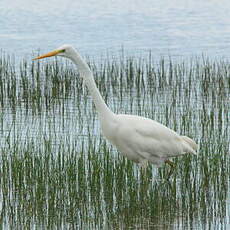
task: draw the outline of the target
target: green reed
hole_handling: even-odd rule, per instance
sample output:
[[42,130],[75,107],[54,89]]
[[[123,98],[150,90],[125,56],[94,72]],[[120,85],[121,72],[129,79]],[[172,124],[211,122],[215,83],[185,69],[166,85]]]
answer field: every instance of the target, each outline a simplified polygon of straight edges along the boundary
[[176,167],[169,180],[167,180],[170,168],[166,165],[158,169],[150,165],[145,172],[141,171],[136,164],[123,157],[101,136],[97,115],[91,99],[76,69],[71,63],[58,60],[46,62],[34,62],[22,61],[18,68],[10,58],[2,57],[0,63],[1,143],[0,169],[1,201],[1,227],[10,229],[15,228],[74,229],[101,229],[156,228],[160,229],[217,228],[225,228],[229,217],[227,204],[229,195],[229,128],[230,65],[223,61],[211,61],[205,58],[199,58],[176,62],[169,58],[155,62],[150,54],[148,57],[130,57],[110,58],[96,62],[89,60],[89,64],[93,72],[99,89],[110,108],[115,112],[136,114],[157,120],[183,135],[191,136],[199,145],[198,156],[187,156],[175,158]]

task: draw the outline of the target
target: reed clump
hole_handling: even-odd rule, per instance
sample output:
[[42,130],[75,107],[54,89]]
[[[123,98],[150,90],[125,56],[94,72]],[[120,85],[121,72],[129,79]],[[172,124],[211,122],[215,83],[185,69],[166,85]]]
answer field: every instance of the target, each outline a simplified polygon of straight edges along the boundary
[[99,89],[109,106],[114,112],[135,114],[148,117],[164,124],[181,134],[193,137],[199,145],[198,155],[181,157],[174,159],[176,166],[171,178],[167,180],[170,169],[167,165],[157,169],[149,164],[145,174],[133,163],[121,156],[101,135],[96,112],[91,99],[76,69],[71,63],[58,60],[47,62],[34,62],[22,61],[19,67],[8,57],[1,57],[0,62],[0,100],[1,112],[0,121],[1,143],[0,168],[0,196],[1,228],[8,229],[33,228],[38,227],[49,229],[104,229],[153,228],[169,229],[180,226],[179,229],[216,227],[224,228],[229,218],[227,207],[229,192],[229,174],[230,166],[229,157],[230,65],[223,61],[213,61],[203,58],[198,58],[179,62],[168,58],[156,61],[149,57],[130,57],[110,58],[105,61],[89,62]]

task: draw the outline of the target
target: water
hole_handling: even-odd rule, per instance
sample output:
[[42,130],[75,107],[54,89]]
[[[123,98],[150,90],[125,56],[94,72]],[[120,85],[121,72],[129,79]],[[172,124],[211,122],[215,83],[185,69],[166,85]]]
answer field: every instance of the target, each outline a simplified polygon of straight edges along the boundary
[[[229,83],[230,69],[228,61],[230,50],[228,43],[230,37],[229,24],[229,13],[230,3],[226,1],[134,1],[89,1],[85,2],[67,1],[15,1],[0,2],[0,43],[3,53],[14,55],[15,63],[10,61],[9,65],[0,63],[0,135],[1,139],[0,174],[0,207],[1,219],[0,226],[4,229],[69,229],[73,228],[86,229],[146,229],[150,228],[165,229],[229,229],[230,224],[229,219],[229,174],[230,170],[229,155],[230,149],[229,140],[230,122]],[[182,134],[193,137],[199,145],[199,153],[197,157],[187,156],[175,159],[176,168],[170,180],[166,180],[169,170],[167,166],[160,169],[149,166],[145,176],[135,164],[126,160],[102,137],[96,111],[89,96],[77,74],[75,67],[58,59],[59,63],[42,61],[40,67],[37,63],[32,66],[31,57],[38,52],[46,52],[64,43],[70,43],[77,47],[84,56],[88,56],[97,64],[92,66],[100,91],[111,109],[115,112],[135,114],[155,119]],[[22,59],[26,60],[23,66],[14,69],[17,63],[22,63]],[[130,54],[138,57],[128,61]],[[173,62],[171,68],[168,56],[172,57]],[[200,56],[203,54],[209,58],[210,62]],[[153,60],[149,60],[150,49]],[[161,57],[165,57],[164,61],[159,61]]]
[[128,0],[108,1],[103,0],[99,1],[91,0],[79,2],[70,0],[64,1],[57,0],[49,1],[42,0],[38,1],[21,0],[13,1],[3,0],[0,4],[0,48],[7,53],[26,58],[31,58],[31,53],[39,50],[43,52],[57,47],[63,44],[72,44],[79,49],[82,54],[98,57],[105,55],[108,51],[114,53],[118,53],[123,46],[128,53],[135,54],[142,54],[151,50],[156,57],[169,55],[175,57],[187,56],[204,54],[210,57],[222,56],[228,58],[230,51],[229,41],[230,39],[229,20],[230,14],[230,4],[227,0],[219,2],[215,0],[210,1],[186,0],[188,1],[176,0],[151,1],[147,0],[143,1],[139,0],[132,1]]
[[137,114],[157,120],[181,134],[191,136],[199,145],[199,155],[180,157],[174,160],[176,167],[170,179],[166,180],[170,168],[166,166],[158,169],[150,165],[144,175],[136,165],[125,159],[101,136],[96,112],[91,100],[80,79],[72,65],[52,62],[30,65],[25,63],[20,72],[9,71],[15,64],[0,66],[1,119],[0,192],[0,210],[3,221],[1,226],[5,229],[25,228],[60,229],[78,228],[83,229],[142,229],[154,227],[165,229],[229,229],[229,151],[229,108],[229,77],[230,67],[228,63],[220,62],[209,62],[202,59],[192,60],[187,63],[173,63],[169,65],[167,61],[156,64],[152,62],[148,59],[124,59],[95,65],[91,64],[99,88],[107,103],[114,112]]

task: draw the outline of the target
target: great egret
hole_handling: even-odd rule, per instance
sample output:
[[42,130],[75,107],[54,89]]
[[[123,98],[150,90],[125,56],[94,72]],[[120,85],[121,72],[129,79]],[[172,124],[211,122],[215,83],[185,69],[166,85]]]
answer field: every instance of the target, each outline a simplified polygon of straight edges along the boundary
[[99,91],[94,80],[92,72],[87,64],[76,50],[71,45],[64,45],[53,51],[33,59],[34,60],[55,56],[59,56],[68,58],[74,62],[78,68],[80,74],[84,79],[84,81],[93,99],[95,105],[98,112],[103,134],[121,153],[129,159],[145,167],[148,161],[157,166],[167,163],[172,164],[169,158],[185,154],[187,153],[196,154],[197,145],[193,140],[186,136],[179,136],[176,132],[153,120],[140,116],[121,114],[115,114],[108,108]]

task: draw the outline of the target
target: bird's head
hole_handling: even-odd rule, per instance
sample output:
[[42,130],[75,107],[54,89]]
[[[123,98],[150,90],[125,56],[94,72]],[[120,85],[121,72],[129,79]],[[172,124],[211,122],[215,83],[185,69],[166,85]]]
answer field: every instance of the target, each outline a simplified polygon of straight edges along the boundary
[[69,58],[71,59],[75,52],[74,48],[70,45],[62,45],[62,46],[52,51],[45,54],[39,56],[33,59],[34,60],[41,59],[54,56],[60,56],[64,57]]

